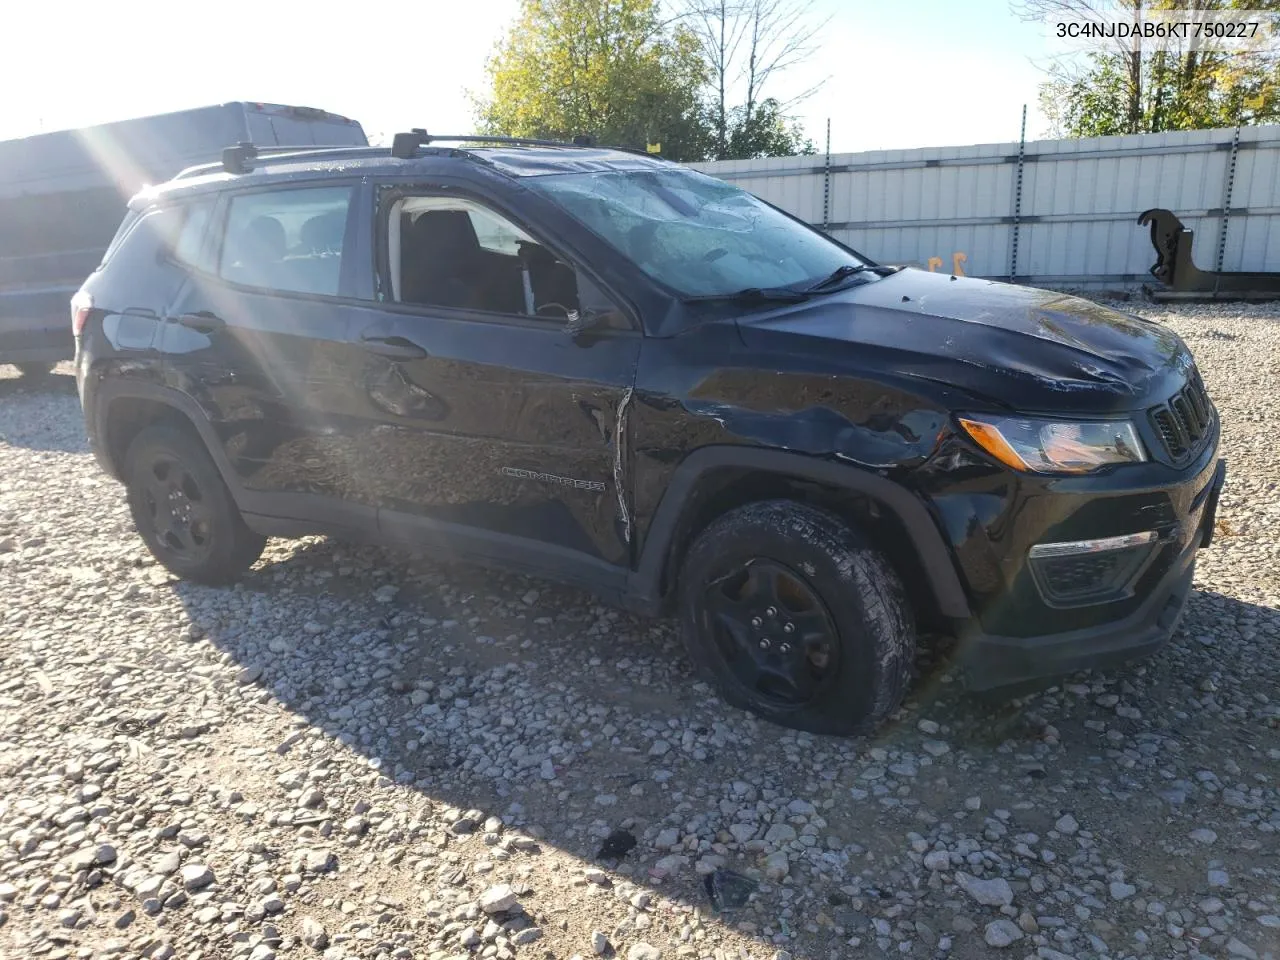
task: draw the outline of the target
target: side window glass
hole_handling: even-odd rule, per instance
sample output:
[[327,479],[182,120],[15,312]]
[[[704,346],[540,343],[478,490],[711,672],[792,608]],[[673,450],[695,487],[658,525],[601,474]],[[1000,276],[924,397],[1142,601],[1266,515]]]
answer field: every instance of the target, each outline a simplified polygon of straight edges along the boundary
[[227,280],[244,285],[281,291],[333,296],[338,294],[347,219],[354,188],[348,186],[283,190],[237,195],[230,200],[218,271]]
[[390,209],[387,223],[389,268],[393,299],[401,303],[478,311],[543,319],[560,325],[587,305],[613,310],[600,291],[573,268],[507,218],[474,201],[458,197],[414,196],[397,199]]
[[518,256],[520,244],[524,242],[533,242],[524,233],[508,221],[485,209],[477,207],[468,211],[481,248],[487,252],[509,256]]
[[[141,212],[134,210],[129,210],[125,215],[114,236],[104,253],[98,269],[106,265],[125,240],[132,232],[143,216]],[[0,256],[5,254],[4,246],[0,246]]]
[[153,269],[158,256],[170,256],[182,231],[185,211],[182,207],[153,208],[143,212],[126,231],[122,227],[122,233],[110,258],[116,268],[123,274]]
[[195,202],[187,207],[185,219],[174,248],[174,257],[181,262],[207,270],[207,260],[202,243],[214,206],[214,201],[210,199]]

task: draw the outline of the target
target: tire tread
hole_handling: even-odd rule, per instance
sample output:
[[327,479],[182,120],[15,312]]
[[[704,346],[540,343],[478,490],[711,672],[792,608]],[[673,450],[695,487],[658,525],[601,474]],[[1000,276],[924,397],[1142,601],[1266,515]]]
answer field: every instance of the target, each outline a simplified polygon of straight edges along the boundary
[[[914,666],[915,632],[912,614],[900,579],[886,558],[840,516],[822,508],[792,500],[769,500],[750,503],[719,516],[697,536],[685,556],[680,579],[682,634],[686,648],[702,675],[732,703],[752,709],[777,723],[821,733],[855,734],[873,731],[899,706],[911,680]],[[831,575],[848,590],[818,590],[838,621],[858,620],[874,648],[869,653],[871,676],[864,681],[855,676],[812,707],[783,713],[754,707],[718,672],[697,627],[697,617],[693,614],[690,576],[710,567],[716,557],[753,541],[775,544],[794,556],[774,558],[794,566],[807,577],[823,579]],[[860,652],[845,650],[841,653],[848,657]],[[817,569],[825,561],[830,570]]]

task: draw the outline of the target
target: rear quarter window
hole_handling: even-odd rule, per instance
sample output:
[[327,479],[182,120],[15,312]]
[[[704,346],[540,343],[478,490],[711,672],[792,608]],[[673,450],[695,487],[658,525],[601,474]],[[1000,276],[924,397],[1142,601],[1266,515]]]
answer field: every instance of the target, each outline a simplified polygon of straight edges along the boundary
[[144,308],[159,312],[166,309],[190,273],[178,260],[178,250],[199,250],[198,236],[203,234],[211,201],[203,201],[198,205],[152,207],[137,213],[130,223],[122,224],[118,239],[104,265],[91,279],[91,291],[96,304],[108,309]]
[[184,219],[173,248],[173,257],[180,262],[192,265],[205,270],[210,269],[208,245],[204,241],[215,205],[215,199],[206,199],[189,205],[186,210]]
[[141,211],[129,210],[122,221],[104,253],[98,268],[99,270],[110,261],[125,239],[144,215]]
[[211,198],[181,204],[152,207],[141,211],[129,211],[104,254],[99,270],[105,267],[125,248],[145,247],[154,255],[160,255],[196,266],[204,266],[203,240],[215,203]]
[[185,208],[179,206],[155,207],[143,211],[133,224],[126,229],[122,226],[123,235],[109,255],[107,265],[113,273],[145,276],[152,271],[157,260],[162,255],[169,255],[176,245],[181,235],[186,213]]

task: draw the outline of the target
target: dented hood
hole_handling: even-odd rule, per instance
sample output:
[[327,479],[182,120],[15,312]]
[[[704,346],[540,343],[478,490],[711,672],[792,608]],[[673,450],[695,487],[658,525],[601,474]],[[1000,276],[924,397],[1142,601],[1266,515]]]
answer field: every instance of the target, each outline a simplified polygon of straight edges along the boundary
[[1023,412],[1106,413],[1138,409],[1167,398],[1183,383],[1192,358],[1180,338],[1167,328],[1067,294],[971,278],[956,278],[909,268],[876,281],[865,283],[779,311],[746,317],[738,321],[744,342],[749,349],[810,353],[824,365],[944,383]]

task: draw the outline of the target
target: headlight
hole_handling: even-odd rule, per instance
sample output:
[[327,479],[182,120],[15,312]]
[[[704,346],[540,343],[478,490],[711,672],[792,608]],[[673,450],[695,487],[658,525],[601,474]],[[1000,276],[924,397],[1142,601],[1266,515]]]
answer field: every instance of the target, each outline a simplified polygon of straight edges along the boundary
[[1021,471],[1076,474],[1087,473],[1110,464],[1146,461],[1147,457],[1132,423],[1127,421],[1085,422],[1061,422],[1013,417],[968,416],[959,418],[960,425],[981,448],[1008,466]]

